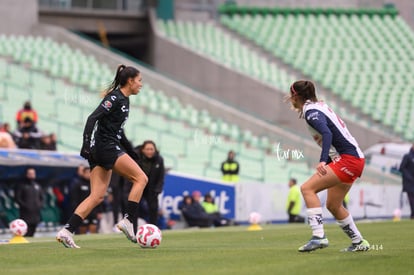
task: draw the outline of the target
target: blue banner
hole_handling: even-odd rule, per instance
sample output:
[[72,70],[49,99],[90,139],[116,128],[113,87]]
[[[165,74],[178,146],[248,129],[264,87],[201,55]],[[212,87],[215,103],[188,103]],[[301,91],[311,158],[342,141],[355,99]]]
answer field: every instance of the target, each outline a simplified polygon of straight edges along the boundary
[[209,193],[213,196],[215,204],[217,205],[221,214],[228,219],[235,219],[235,190],[234,186],[220,183],[203,179],[195,178],[188,176],[182,176],[175,174],[167,174],[165,178],[164,190],[162,194],[160,205],[164,213],[168,213],[171,219],[179,219],[181,214],[179,207],[185,195],[191,195],[193,191],[199,190],[202,195]]

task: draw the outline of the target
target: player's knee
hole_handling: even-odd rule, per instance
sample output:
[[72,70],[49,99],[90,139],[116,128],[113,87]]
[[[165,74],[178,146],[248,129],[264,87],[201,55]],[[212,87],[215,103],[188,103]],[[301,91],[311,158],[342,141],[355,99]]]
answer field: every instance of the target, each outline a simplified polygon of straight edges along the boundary
[[148,178],[144,173],[142,177],[144,179],[142,179],[145,185],[148,183]]
[[144,186],[146,185],[148,181],[148,177],[144,174],[146,173],[138,173],[134,175],[131,175],[129,178],[129,180],[134,184],[139,184]]
[[310,188],[309,189],[305,183],[304,185],[300,186],[300,190],[303,196],[307,196],[305,195],[309,193],[312,191]]

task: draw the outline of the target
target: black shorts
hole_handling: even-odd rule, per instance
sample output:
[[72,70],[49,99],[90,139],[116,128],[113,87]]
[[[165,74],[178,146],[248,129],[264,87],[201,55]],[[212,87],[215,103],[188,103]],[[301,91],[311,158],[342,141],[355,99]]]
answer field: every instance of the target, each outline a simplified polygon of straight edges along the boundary
[[100,145],[97,143],[92,150],[90,159],[88,160],[90,167],[91,171],[95,166],[100,166],[108,170],[112,169],[118,157],[119,157],[125,153],[118,144],[114,143],[115,142],[111,142],[109,143],[104,145]]

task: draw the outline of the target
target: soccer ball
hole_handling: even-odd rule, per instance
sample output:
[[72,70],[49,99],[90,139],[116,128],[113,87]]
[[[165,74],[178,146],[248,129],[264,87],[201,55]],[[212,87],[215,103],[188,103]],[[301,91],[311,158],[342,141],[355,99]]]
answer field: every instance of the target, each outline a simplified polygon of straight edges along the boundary
[[251,212],[249,216],[249,220],[250,224],[259,224],[261,221],[261,217],[260,213],[256,212]]
[[28,228],[27,224],[24,220],[20,219],[15,219],[9,224],[9,228],[12,234],[16,236],[24,236],[26,233]]
[[162,236],[161,230],[156,226],[152,224],[146,224],[139,226],[137,234],[137,243],[143,248],[155,248],[159,246],[161,244]]

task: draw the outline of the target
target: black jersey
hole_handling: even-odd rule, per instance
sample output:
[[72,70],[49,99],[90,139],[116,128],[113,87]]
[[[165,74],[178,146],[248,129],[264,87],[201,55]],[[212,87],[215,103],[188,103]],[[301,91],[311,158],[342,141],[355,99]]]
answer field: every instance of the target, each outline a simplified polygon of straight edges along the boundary
[[96,151],[108,144],[113,144],[117,146],[122,145],[127,152],[133,151],[131,145],[127,139],[124,132],[124,126],[128,118],[129,112],[129,98],[123,95],[119,89],[115,89],[115,90],[107,94],[96,109],[88,118],[85,126],[83,136],[84,136],[84,140],[92,151]]

